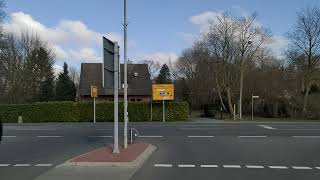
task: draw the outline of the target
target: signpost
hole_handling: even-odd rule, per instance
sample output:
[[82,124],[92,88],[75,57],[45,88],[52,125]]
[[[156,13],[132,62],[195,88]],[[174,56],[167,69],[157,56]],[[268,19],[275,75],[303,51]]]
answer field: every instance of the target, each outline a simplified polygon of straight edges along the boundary
[[93,98],[94,104],[94,123],[96,123],[96,101],[95,100],[98,96],[98,90],[97,86],[91,86],[91,97]]
[[255,99],[259,99],[259,96],[254,96],[252,93],[252,121],[253,121],[254,107],[253,100]]
[[[163,104],[163,122],[165,122],[165,101],[172,100],[174,100],[174,84],[153,84],[152,87],[152,92],[153,90],[152,96],[153,94],[153,100],[159,101],[161,100]],[[151,109],[151,114],[152,112],[152,107]]]
[[104,55],[103,67],[104,71],[103,72],[103,86],[106,90],[110,90],[113,89],[114,93],[114,142],[113,153],[119,153],[118,130],[118,100],[119,78],[119,49],[118,42],[113,42],[108,39],[104,37],[103,38],[103,57]]

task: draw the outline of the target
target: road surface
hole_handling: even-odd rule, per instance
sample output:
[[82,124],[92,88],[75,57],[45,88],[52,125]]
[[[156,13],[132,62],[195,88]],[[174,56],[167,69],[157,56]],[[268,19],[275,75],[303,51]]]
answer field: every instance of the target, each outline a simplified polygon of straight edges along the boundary
[[[188,123],[131,123],[131,127],[136,128],[139,132],[138,141],[144,141],[156,145],[158,149],[149,160],[131,179],[135,180],[192,179],[210,180],[214,179],[223,180],[235,179],[244,180],[252,179],[267,180],[281,180],[285,179],[296,180],[306,179],[311,180],[318,180],[320,176],[320,123]],[[113,123],[102,123],[94,124],[85,123],[81,124],[4,124],[4,141],[0,146],[0,170],[1,180],[30,180],[73,157],[106,144],[112,143],[113,129]]]

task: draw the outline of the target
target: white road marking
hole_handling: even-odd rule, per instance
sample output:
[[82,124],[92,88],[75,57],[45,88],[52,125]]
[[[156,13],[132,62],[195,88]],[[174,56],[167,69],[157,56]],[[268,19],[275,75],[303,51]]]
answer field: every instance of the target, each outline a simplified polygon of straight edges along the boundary
[[16,164],[13,166],[18,167],[27,167],[32,165],[30,164]]
[[87,136],[90,138],[112,138],[114,136]]
[[196,165],[188,164],[180,164],[182,165],[178,165],[178,167],[183,168],[194,168],[195,166]]
[[60,138],[64,136],[62,136],[36,136],[39,138]]
[[214,136],[188,136],[188,138],[214,138]]
[[263,169],[264,167],[265,166],[253,165],[246,165],[246,168],[257,169]]
[[320,169],[320,167],[315,167],[316,169]]
[[0,164],[0,167],[6,167],[10,166],[10,164]]
[[291,136],[294,138],[320,138],[320,136]]
[[217,168],[219,166],[217,165],[200,165],[200,167],[205,168]]
[[33,166],[37,167],[48,167],[54,165],[52,164],[37,164]]
[[152,136],[139,136],[137,137],[144,138],[162,138],[164,136],[154,136],[150,135]]
[[172,167],[172,164],[154,164],[154,167]]
[[179,128],[179,130],[223,130],[223,128]]
[[241,166],[239,165],[223,165],[224,168],[241,168]]
[[16,138],[18,136],[1,136],[4,138]]
[[313,168],[310,167],[302,166],[292,166],[293,169],[305,170],[309,170]]
[[282,130],[295,131],[319,131],[320,129],[276,129],[278,130]]
[[98,131],[111,131],[111,129],[95,129]]
[[263,128],[273,130],[277,129],[278,128],[273,128],[273,127],[266,125],[257,125]]
[[17,131],[56,131],[56,129],[14,129]]
[[268,136],[238,136],[238,138],[266,138]]
[[288,167],[286,166],[268,166],[269,168],[274,169],[288,169]]

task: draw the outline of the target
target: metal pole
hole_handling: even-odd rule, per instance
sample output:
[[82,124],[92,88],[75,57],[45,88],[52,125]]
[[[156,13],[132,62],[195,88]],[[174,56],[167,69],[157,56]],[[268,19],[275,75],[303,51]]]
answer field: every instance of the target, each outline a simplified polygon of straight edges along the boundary
[[165,101],[163,99],[163,121],[165,124]]
[[127,28],[128,24],[127,19],[127,2],[128,1],[124,0],[124,37],[124,148],[127,148],[128,143],[127,142],[127,135],[128,117],[128,112],[127,107],[128,109],[127,89],[128,87],[127,84]]
[[119,149],[118,136],[118,77],[119,63],[118,65],[119,57],[119,53],[118,42],[115,42],[114,45],[114,60],[115,58],[114,67],[114,144],[113,153],[120,153]]
[[234,104],[234,120],[236,120],[236,104]]
[[93,98],[94,102],[94,123],[96,123],[96,103],[95,98]]
[[152,107],[153,109],[152,101],[151,99],[151,122],[153,117],[153,116],[152,112],[153,114],[153,110]]
[[253,102],[253,93],[252,96],[252,118],[251,118],[253,122],[253,109],[254,111]]

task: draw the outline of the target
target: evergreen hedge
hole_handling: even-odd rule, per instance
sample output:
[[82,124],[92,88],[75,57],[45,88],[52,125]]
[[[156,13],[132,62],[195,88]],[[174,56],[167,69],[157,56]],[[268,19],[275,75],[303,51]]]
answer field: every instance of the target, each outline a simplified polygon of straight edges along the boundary
[[[49,102],[47,103],[42,103],[11,105],[0,105],[0,121],[8,123],[16,123],[18,120],[18,116],[22,116],[24,123],[56,122],[93,122],[93,102]],[[166,121],[184,121],[188,120],[189,108],[188,103],[182,102],[166,102]],[[129,121],[135,122],[142,121],[151,121],[151,103],[129,102],[128,108],[129,114]],[[96,109],[96,118],[97,122],[113,122],[113,102],[97,102]],[[152,103],[152,116],[153,121],[162,121],[162,103]],[[123,122],[123,103],[119,103],[119,120]]]

